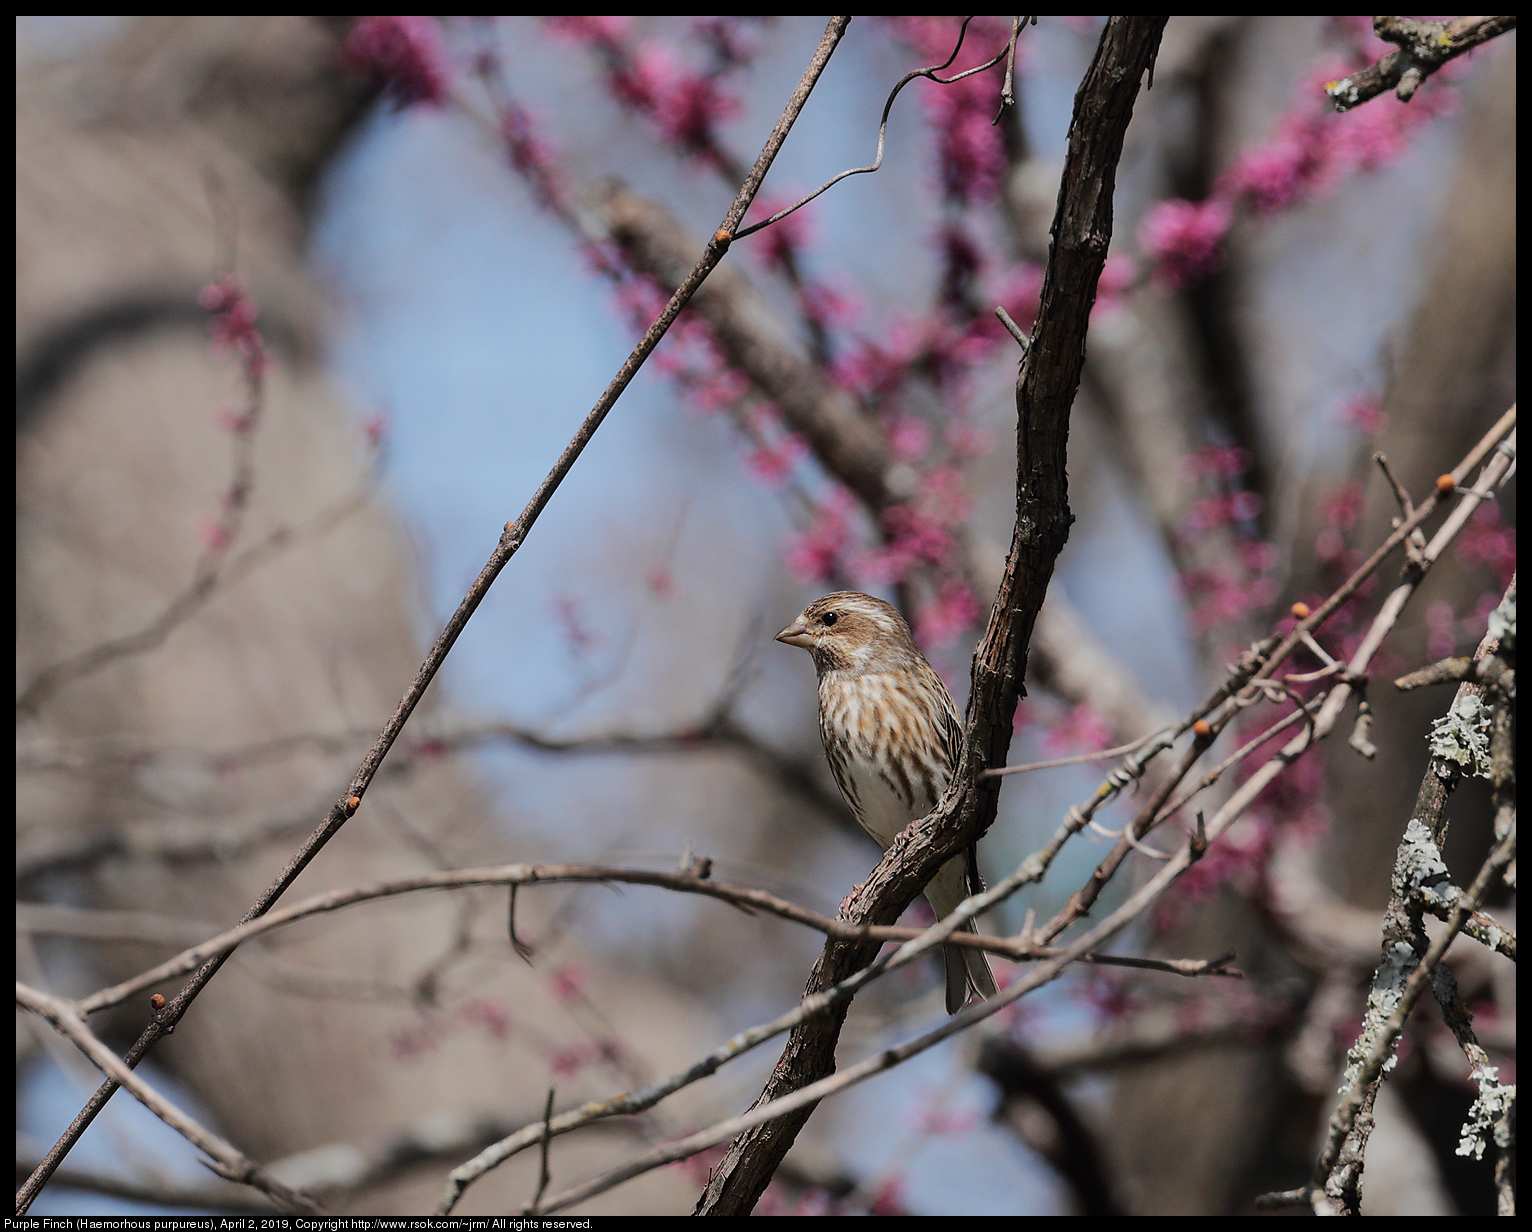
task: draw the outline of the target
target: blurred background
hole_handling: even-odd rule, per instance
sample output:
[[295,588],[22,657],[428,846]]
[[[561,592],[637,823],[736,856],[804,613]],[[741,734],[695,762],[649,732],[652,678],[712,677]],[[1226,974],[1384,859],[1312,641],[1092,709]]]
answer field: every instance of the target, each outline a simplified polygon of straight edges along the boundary
[[[824,19],[208,18],[18,18],[18,977],[78,997],[233,923],[326,813],[479,569],[675,284],[717,225],[821,36]],[[916,80],[893,103],[881,171],[848,179],[778,225],[741,241],[617,405],[465,631],[360,810],[287,897],[429,870],[528,860],[674,869],[689,845],[724,881],[762,887],[828,915],[879,856],[838,801],[818,744],[812,663],[770,636],[825,590],[864,588],[898,603],[960,702],[1014,517],[1015,346],[991,315],[1002,304],[1025,329],[1035,312],[1074,93],[1098,43],[1101,18],[1044,18],[1018,40],[1015,105],[994,124],[1004,64],[950,86]],[[1129,131],[1069,448],[1073,526],[1036,639],[1010,761],[1067,757],[1135,739],[1188,711],[1297,600],[1316,601],[1385,536],[1397,507],[1372,452],[1420,494],[1514,402],[1514,32],[1451,64],[1405,105],[1389,95],[1337,116],[1320,85],[1384,54],[1366,18],[1173,18]],[[1089,968],[815,1112],[759,1213],[1248,1213],[1254,1195],[1305,1179],[1377,956],[1389,872],[1445,696],[1378,686],[1372,763],[1338,745],[1309,754],[1122,947],[1201,959],[1236,950],[1242,982]],[[656,889],[555,886],[518,896],[530,965],[510,949],[502,891],[409,896],[302,923],[240,950],[142,1072],[283,1179],[357,1214],[430,1210],[450,1167],[540,1116],[550,1084],[560,1110],[664,1075],[796,1002],[822,939],[794,925]],[[1490,1167],[1451,1154],[1473,1090],[1445,1027],[1424,1014],[1381,1101],[1365,1199],[1373,1213],[1489,1213]],[[770,172],[752,222],[873,156],[887,93],[905,72],[949,58],[959,19],[856,19]],[[32,1211],[261,1208],[251,1191],[219,1187],[118,1094]],[[1413,600],[1377,665],[1378,680],[1475,646],[1514,569],[1515,483],[1481,511]],[[557,1139],[554,1188],[749,1106],[780,1049],[772,1043],[648,1113]],[[98,1080],[37,1018],[18,1018],[18,1180],[60,1134]],[[1010,777],[980,859],[991,879],[1013,870],[1101,780],[1101,762]],[[941,1020],[936,963],[875,984],[855,1002],[838,1054],[846,1064]],[[1514,967],[1467,951],[1454,966],[1505,1081],[1514,1081]],[[593,1213],[687,1213],[717,1156],[699,1157],[591,1201]],[[1083,834],[1040,885],[990,916],[990,932],[1058,911],[1110,844]],[[1466,885],[1489,843],[1488,789],[1465,784],[1453,801],[1447,863]],[[520,1207],[537,1188],[531,1152],[469,1189],[464,1213]],[[982,65],[1006,46],[1009,20],[975,18],[951,71]],[[1371,590],[1327,626],[1326,646],[1350,654],[1382,596]],[[135,1003],[92,1020],[115,1048],[138,1036],[147,1008]],[[847,440],[877,460],[877,483],[847,461]]]

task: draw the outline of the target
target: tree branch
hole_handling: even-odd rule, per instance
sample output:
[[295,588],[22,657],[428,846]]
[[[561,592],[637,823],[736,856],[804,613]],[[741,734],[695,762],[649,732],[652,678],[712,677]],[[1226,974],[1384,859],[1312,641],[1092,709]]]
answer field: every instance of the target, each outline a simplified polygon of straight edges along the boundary
[[[681,311],[724,256],[739,225],[849,22],[850,17],[836,17],[830,22],[810,62],[748,176],[701,257],[607,387],[520,516],[506,525],[496,548],[434,644],[395,711],[353,777],[349,789],[259,900],[245,913],[244,921],[262,916],[322,848],[359,808],[362,798],[388,752],[467,623],[616,402]],[[16,1211],[24,1214],[46,1181],[115,1090],[117,1083],[110,1078],[94,1095],[17,1194]],[[129,1070],[176,1024],[225,959],[222,954],[212,958],[148,1025],[125,1059]]]
[[1515,28],[1518,20],[1513,16],[1464,16],[1448,21],[1419,20],[1398,16],[1375,16],[1372,24],[1378,37],[1399,46],[1369,67],[1325,86],[1326,93],[1333,99],[1337,111],[1346,111],[1393,88],[1399,100],[1408,102],[1424,80],[1447,63],[1475,47]]
[[[945,861],[977,839],[994,819],[1000,782],[980,775],[986,768],[1004,764],[1034,623],[1070,522],[1064,462],[1069,411],[1083,364],[1086,327],[1110,238],[1116,164],[1142,76],[1153,62],[1165,18],[1111,18],[1078,95],[1039,315],[1018,385],[1018,510],[1010,557],[974,663],[962,761],[937,811],[908,828],[893,844],[862,890],[850,897],[841,915],[858,923],[891,923]],[[699,1214],[748,1214],[812,1111],[813,1102],[800,1102],[787,1114],[752,1124],[734,1141],[696,1207]],[[847,1007],[845,1003],[794,1030],[770,1080],[757,1101],[757,1109],[805,1088],[833,1071],[835,1046]],[[811,995],[866,965],[875,951],[871,945],[830,941],[811,974],[807,991]]]

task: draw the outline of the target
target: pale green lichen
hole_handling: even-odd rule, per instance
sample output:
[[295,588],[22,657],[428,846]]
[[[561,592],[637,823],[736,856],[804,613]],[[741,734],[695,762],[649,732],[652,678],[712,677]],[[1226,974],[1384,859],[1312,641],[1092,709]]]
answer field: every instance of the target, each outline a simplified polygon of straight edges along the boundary
[[1501,602],[1488,618],[1488,633],[1499,641],[1501,650],[1511,651],[1515,650],[1516,608],[1516,594],[1514,588],[1503,598]]
[[1420,820],[1412,818],[1407,824],[1396,862],[1397,876],[1404,880],[1405,885],[1398,888],[1402,891],[1407,888],[1435,885],[1448,880],[1449,874],[1441,853],[1429,830]]
[[[1400,941],[1391,944],[1374,975],[1364,1016],[1363,1028],[1347,1054],[1347,1061],[1339,1091],[1345,1094],[1356,1081],[1368,1056],[1379,1039],[1390,1016],[1400,1003],[1407,980],[1418,965],[1418,957],[1410,946]],[[1391,1050],[1382,1067],[1384,1073],[1391,1072],[1397,1061],[1397,1054]]]
[[1469,692],[1456,701],[1445,717],[1433,721],[1429,744],[1431,753],[1437,758],[1458,767],[1458,773],[1490,777],[1490,735],[1493,713],[1476,695]]
[[1481,1159],[1491,1136],[1498,1147],[1505,1148],[1511,1146],[1510,1115],[1516,1099],[1516,1085],[1502,1086],[1498,1083],[1498,1070],[1494,1067],[1485,1067],[1474,1071],[1473,1076],[1479,1088],[1479,1094],[1472,1105],[1461,1132],[1460,1141],[1456,1149],[1456,1155]]

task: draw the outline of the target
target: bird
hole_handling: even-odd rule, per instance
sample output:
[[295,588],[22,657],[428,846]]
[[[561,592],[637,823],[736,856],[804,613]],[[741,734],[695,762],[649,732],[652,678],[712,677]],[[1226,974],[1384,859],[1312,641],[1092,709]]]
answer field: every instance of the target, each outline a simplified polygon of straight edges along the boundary
[[[885,850],[908,823],[929,813],[936,805],[958,763],[963,737],[956,706],[946,685],[917,648],[907,622],[892,605],[864,593],[840,590],[811,602],[774,640],[810,651],[818,676],[819,728],[824,750],[840,793],[863,829]],[[983,999],[996,994],[995,978],[982,951],[948,946],[944,948],[947,1013],[954,1014],[968,1002],[970,989]],[[938,919],[946,917],[968,894],[982,889],[971,849],[941,866],[924,891]],[[978,932],[972,919],[964,929]]]

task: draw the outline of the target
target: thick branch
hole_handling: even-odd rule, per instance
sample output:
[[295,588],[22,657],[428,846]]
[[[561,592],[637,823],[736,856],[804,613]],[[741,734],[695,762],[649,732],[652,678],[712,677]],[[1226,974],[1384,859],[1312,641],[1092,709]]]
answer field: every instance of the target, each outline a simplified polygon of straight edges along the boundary
[[[1080,378],[1089,313],[1111,235],[1112,195],[1122,140],[1144,72],[1151,66],[1166,18],[1111,18],[1077,98],[1035,338],[1018,383],[1018,515],[1006,571],[975,659],[962,764],[937,811],[906,829],[842,913],[856,923],[891,923],[943,863],[982,835],[994,818],[1001,783],[981,771],[1005,762],[1033,624],[1069,525],[1065,469],[1068,413]],[[697,1214],[744,1214],[751,1210],[814,1107],[807,1103],[772,1121],[750,1127],[735,1140],[698,1204]],[[757,1105],[772,1102],[823,1078],[834,1070],[834,1051],[846,1010],[845,1004],[795,1029]],[[828,942],[808,981],[809,994],[829,986],[869,963],[877,949],[866,943]]]

